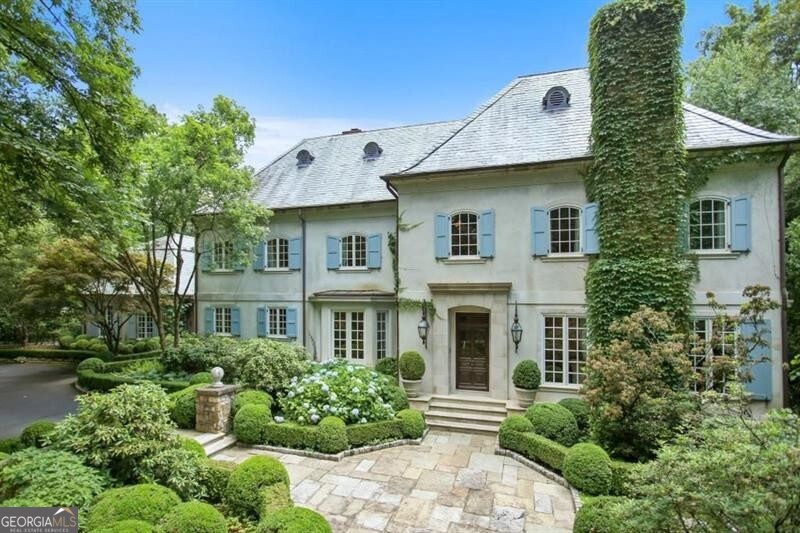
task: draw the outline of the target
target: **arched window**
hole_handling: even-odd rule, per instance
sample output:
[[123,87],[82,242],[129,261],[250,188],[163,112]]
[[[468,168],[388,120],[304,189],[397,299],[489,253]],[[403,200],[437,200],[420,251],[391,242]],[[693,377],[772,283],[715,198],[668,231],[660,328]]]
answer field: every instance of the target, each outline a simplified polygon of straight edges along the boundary
[[554,254],[565,253],[576,253],[580,252],[580,231],[581,209],[577,207],[569,206],[561,206],[550,209],[549,213],[550,225],[550,253]]
[[728,230],[728,201],[720,198],[701,198],[691,203],[689,213],[689,250],[727,250]]
[[451,215],[450,219],[451,237],[451,257],[460,257],[479,256],[478,241],[478,214],[470,212],[459,212]]
[[367,267],[367,260],[366,237],[362,235],[352,234],[342,237],[341,242],[341,266],[346,268],[349,267]]
[[289,262],[288,239],[282,238],[273,238],[268,241],[266,249],[267,254],[266,261],[266,269],[285,269],[289,267]]

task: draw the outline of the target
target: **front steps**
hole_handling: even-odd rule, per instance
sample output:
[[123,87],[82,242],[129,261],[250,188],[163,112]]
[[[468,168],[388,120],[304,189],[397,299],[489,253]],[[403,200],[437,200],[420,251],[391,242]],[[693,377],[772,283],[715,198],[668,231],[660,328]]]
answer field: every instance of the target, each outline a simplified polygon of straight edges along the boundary
[[424,412],[427,424],[431,429],[457,431],[485,434],[497,434],[500,425],[508,414],[506,401],[480,397],[441,395],[432,396],[409,400],[413,407]]
[[236,443],[236,437],[231,434],[219,433],[199,433],[191,436],[202,445],[208,457],[211,458],[216,454],[232,446]]

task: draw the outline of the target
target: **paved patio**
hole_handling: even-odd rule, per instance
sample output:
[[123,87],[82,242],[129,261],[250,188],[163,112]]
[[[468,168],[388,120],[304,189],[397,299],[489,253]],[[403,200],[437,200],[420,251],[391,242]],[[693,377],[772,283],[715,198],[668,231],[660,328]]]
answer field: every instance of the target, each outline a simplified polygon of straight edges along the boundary
[[420,446],[403,446],[351,457],[335,462],[242,448],[230,448],[217,455],[215,459],[241,461],[252,455],[263,454],[276,457],[288,467],[295,504],[312,508],[325,515],[336,531],[361,532],[377,531],[398,532],[438,531],[443,532],[508,531],[565,532],[573,530],[574,512],[569,491],[510,458],[494,455],[496,438],[489,436],[431,431]]

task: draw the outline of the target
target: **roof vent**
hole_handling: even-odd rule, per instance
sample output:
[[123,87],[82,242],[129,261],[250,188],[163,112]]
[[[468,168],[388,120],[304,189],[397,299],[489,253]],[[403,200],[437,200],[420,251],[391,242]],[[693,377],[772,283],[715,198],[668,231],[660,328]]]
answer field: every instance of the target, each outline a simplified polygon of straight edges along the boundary
[[308,150],[304,149],[298,152],[296,157],[297,159],[297,167],[305,167],[311,164],[315,158]]
[[542,101],[543,108],[549,111],[562,108],[567,108],[570,104],[570,93],[563,87],[557,86],[549,89],[545,95]]
[[383,150],[376,142],[371,141],[366,144],[364,148],[364,160],[373,160],[378,158],[382,154]]
[[352,128],[349,130],[342,131],[342,135],[345,135],[357,133],[361,133],[362,131],[361,129],[357,128]]

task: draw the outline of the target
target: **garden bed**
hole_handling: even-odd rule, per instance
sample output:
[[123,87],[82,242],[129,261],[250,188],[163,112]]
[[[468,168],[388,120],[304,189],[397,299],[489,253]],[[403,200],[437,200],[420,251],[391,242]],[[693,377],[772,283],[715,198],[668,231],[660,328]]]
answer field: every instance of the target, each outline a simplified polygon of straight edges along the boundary
[[101,391],[108,391],[119,385],[146,382],[157,384],[167,392],[177,392],[190,386],[190,376],[186,375],[184,379],[175,379],[170,376],[165,377],[155,373],[149,374],[126,374],[125,370],[136,365],[146,365],[148,361],[158,365],[158,357],[142,357],[144,353],[121,360],[115,360],[111,362],[93,361],[83,361],[77,371],[77,384],[82,390]]

